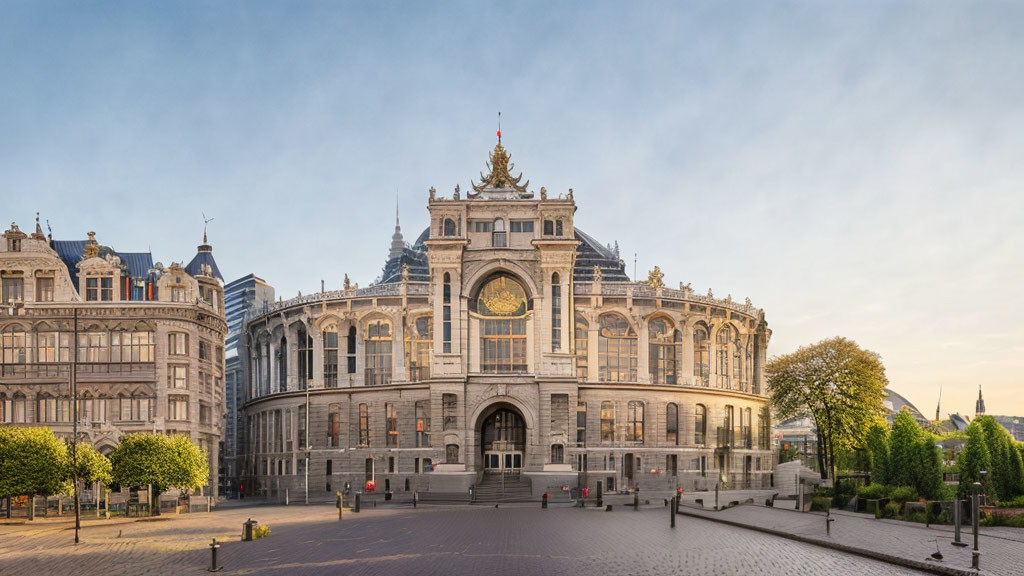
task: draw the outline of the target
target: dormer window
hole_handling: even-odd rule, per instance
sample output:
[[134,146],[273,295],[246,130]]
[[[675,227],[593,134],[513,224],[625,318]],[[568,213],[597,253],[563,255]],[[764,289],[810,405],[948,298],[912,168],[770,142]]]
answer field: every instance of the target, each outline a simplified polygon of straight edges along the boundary
[[21,302],[24,298],[24,280],[22,276],[3,276],[0,280],[2,283],[2,299],[3,303],[8,303],[16,301]]
[[9,238],[8,241],[8,251],[15,252],[20,252],[22,246],[20,238]]
[[494,220],[493,224],[492,241],[492,247],[507,247],[507,238],[504,220],[499,218]]

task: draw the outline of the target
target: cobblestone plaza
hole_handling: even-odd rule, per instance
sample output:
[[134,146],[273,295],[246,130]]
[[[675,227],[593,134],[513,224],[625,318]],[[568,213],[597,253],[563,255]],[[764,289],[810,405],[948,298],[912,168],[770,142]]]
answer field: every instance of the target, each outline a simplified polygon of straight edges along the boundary
[[[634,511],[617,506],[614,511],[521,505],[516,507],[412,508],[369,509],[359,514],[347,513],[340,523],[334,508],[320,506],[224,508],[215,513],[150,521],[86,526],[82,543],[74,548],[66,524],[0,525],[0,574],[14,576],[42,574],[198,574],[210,567],[209,541],[214,537],[223,542],[219,558],[225,574],[381,574],[404,575],[453,574],[539,574],[594,575],[604,574],[801,575],[899,575],[923,573],[848,554],[696,518],[679,516],[676,528],[669,528],[669,515],[661,505]],[[270,526],[271,536],[252,542],[239,542],[239,525],[250,517]]]

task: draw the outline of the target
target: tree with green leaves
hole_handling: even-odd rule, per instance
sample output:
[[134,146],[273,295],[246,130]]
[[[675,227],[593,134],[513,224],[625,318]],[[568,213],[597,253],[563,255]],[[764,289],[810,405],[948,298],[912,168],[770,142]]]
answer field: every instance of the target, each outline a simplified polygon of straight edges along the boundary
[[918,466],[917,491],[923,497],[930,500],[938,499],[941,495],[943,483],[942,460],[942,451],[936,443],[934,438],[929,433],[923,433],[917,450],[919,462]]
[[0,496],[42,495],[46,496],[65,492],[68,487],[67,481],[69,466],[69,458],[66,444],[58,439],[48,427],[0,427]]
[[989,478],[985,481],[987,492],[1000,500],[1010,500],[1024,492],[1024,472],[1017,444],[1009,432],[991,416],[979,416],[972,423],[979,424],[983,432],[984,441],[990,456]]
[[120,444],[111,454],[113,481],[122,486],[151,486],[151,509],[154,514],[159,514],[159,495],[171,488],[191,490],[207,484],[209,474],[206,453],[197,446],[186,436],[175,436],[171,437],[155,434],[142,433],[127,435],[121,438]]
[[871,481],[878,484],[890,484],[889,447],[889,429],[883,422],[875,422],[868,429],[866,436],[866,444],[870,459]]
[[901,410],[894,416],[890,441],[890,462],[891,468],[890,483],[899,486],[911,486],[918,487],[920,476],[920,445],[924,438],[924,432],[911,414],[906,410]]
[[887,383],[884,367],[878,354],[860,348],[854,341],[838,336],[799,349],[793,353],[774,358],[766,366],[771,403],[780,419],[809,414],[814,423],[818,441],[818,460],[822,478],[826,479],[834,475],[837,452],[863,446],[865,433],[863,423],[873,421],[883,413],[883,400]]
[[976,419],[967,426],[967,441],[957,460],[957,465],[959,477],[959,484],[958,493],[961,498],[965,498],[972,494],[972,483],[980,480],[980,471],[991,469],[991,464],[989,452],[985,442],[984,432],[980,423]]
[[[76,447],[77,477],[85,485],[96,483],[106,486],[112,482],[112,466],[110,460],[105,456],[99,453],[90,442],[78,442]],[[74,476],[74,468],[69,468],[69,476]],[[69,467],[72,465],[70,456],[68,460]]]

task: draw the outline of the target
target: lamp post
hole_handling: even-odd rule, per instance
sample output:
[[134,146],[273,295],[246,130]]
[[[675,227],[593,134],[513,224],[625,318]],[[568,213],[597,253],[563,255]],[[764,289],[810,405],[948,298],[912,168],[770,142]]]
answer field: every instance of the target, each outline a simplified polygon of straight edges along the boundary
[[309,487],[309,458],[312,447],[310,443],[309,415],[310,407],[309,401],[310,399],[308,382],[305,387],[305,399],[306,403],[304,428],[305,432],[304,443],[305,456],[304,477],[305,496],[304,500],[306,505],[308,505]]
[[71,382],[73,409],[72,467],[73,473],[73,485],[75,516],[75,543],[78,544],[80,540],[80,501],[78,483],[77,452],[78,430],[78,407],[77,369],[78,335],[78,306],[73,308],[73,347],[71,353],[72,358],[71,367]]

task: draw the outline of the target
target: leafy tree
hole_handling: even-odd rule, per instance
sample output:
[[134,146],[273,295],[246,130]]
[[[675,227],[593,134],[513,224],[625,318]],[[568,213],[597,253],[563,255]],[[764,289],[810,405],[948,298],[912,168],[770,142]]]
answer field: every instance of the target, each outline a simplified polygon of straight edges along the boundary
[[[84,485],[96,483],[106,486],[112,482],[112,465],[108,458],[98,452],[92,444],[87,442],[78,442],[76,447],[77,475]],[[68,475],[72,477],[71,458],[69,453],[69,470]]]
[[924,438],[924,432],[911,414],[905,410],[901,410],[894,416],[890,441],[890,483],[895,485],[918,487],[920,476],[920,467],[919,446]]
[[1019,444],[1010,438],[1007,438],[1009,457],[1009,481],[1011,489],[1006,499],[1011,499],[1024,494],[1024,459],[1019,448]]
[[887,426],[879,422],[875,422],[869,428],[866,437],[866,444],[871,460],[871,479],[873,483],[882,484],[886,484],[890,483],[889,449],[889,432]]
[[963,450],[957,458],[957,465],[959,476],[959,496],[964,499],[972,493],[971,483],[980,480],[979,472],[983,470],[989,470],[991,462],[989,452],[985,442],[984,433],[978,419],[974,419],[967,428],[967,441]]
[[36,495],[50,495],[64,492],[67,487],[68,456],[66,444],[58,439],[48,427],[0,427],[0,495],[5,496]]
[[766,366],[771,402],[779,417],[783,419],[805,414],[812,418],[817,433],[819,467],[823,480],[835,474],[836,452],[863,445],[865,431],[863,423],[872,421],[884,412],[882,403],[887,382],[883,365],[878,354],[861,349],[854,341],[839,337],[835,337],[799,349],[793,353],[774,358]]
[[917,487],[921,497],[932,500],[939,499],[942,494],[942,452],[935,442],[935,439],[928,434],[924,434],[918,446],[919,465],[918,469],[919,473]]
[[171,488],[189,490],[200,487],[207,482],[209,474],[206,453],[201,450],[186,436],[178,436],[170,437],[162,435],[144,433],[127,435],[121,438],[120,444],[111,454],[112,471],[113,481],[122,486],[152,486],[152,497],[151,508],[154,514],[159,514],[159,495]]

